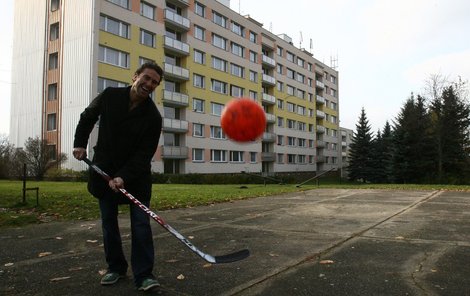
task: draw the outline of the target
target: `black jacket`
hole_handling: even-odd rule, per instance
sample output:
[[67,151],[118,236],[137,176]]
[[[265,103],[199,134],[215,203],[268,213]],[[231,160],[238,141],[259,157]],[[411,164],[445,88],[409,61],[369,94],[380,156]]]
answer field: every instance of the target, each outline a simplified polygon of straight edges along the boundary
[[[152,99],[148,98],[129,112],[130,94],[130,86],[125,88],[108,88],[98,95],[82,113],[75,132],[74,147],[81,147],[86,148],[90,133],[99,118],[98,140],[94,150],[93,162],[106,172],[113,177],[121,177],[124,181],[124,187],[136,197],[142,201],[151,199],[151,160],[157,148],[162,126],[162,118]],[[98,174],[90,170],[90,176],[88,187],[90,193],[99,198],[109,195],[116,195]]]

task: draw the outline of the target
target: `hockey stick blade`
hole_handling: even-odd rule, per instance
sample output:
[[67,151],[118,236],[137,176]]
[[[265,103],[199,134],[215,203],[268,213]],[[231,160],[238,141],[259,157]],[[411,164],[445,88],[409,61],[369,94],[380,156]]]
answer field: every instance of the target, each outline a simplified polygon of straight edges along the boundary
[[219,256],[215,256],[215,263],[219,264],[220,263],[230,263],[242,260],[250,256],[250,252],[248,249],[244,249],[233,253]]
[[[152,211],[131,194],[124,189],[120,187],[119,191],[125,196],[132,202],[140,208],[149,216],[161,226],[164,228],[192,251],[208,262],[214,264],[225,263],[229,263],[239,261],[244,259],[248,257],[250,253],[248,249],[244,249],[236,252],[224,255],[218,256],[213,256],[209,254],[205,253],[200,250],[195,246],[181,234],[163,220],[159,215]],[[96,165],[91,162],[87,157],[82,160],[86,163],[101,176],[104,180],[108,181],[112,179],[107,173],[102,170]]]

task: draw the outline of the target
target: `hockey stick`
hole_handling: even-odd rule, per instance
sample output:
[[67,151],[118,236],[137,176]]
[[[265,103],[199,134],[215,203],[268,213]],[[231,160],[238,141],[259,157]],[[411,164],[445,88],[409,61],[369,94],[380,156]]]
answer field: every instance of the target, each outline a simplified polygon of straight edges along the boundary
[[[244,249],[236,252],[224,255],[218,256],[213,256],[205,253],[200,250],[196,247],[188,240],[167,223],[158,215],[143,204],[136,198],[124,189],[120,188],[120,192],[124,195],[131,201],[139,207],[146,213],[154,220],[168,231],[195,253],[201,257],[205,260],[210,263],[229,263],[245,259],[250,255],[249,249]],[[111,181],[111,177],[103,171],[96,165],[91,162],[88,158],[85,158],[84,161],[100,175],[107,181]]]

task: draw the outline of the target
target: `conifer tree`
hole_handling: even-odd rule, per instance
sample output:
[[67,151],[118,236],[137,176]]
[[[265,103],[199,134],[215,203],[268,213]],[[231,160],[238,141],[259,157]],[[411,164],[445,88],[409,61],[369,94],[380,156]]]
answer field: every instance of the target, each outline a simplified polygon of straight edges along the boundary
[[349,173],[348,176],[350,180],[360,180],[364,182],[368,182],[372,181],[373,177],[372,154],[372,146],[373,136],[370,130],[371,130],[364,108],[362,108],[360,117],[356,126],[356,130],[353,135],[350,147],[350,161],[348,169]]

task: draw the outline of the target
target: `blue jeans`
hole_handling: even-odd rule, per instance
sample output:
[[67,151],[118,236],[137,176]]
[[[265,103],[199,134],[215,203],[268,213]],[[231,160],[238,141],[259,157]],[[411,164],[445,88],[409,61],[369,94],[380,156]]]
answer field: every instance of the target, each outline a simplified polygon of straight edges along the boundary
[[[147,278],[154,278],[152,273],[154,264],[154,249],[153,240],[149,217],[144,211],[134,204],[130,204],[131,234],[132,238],[131,255],[131,264],[135,285],[139,287],[143,280]],[[99,199],[99,204],[101,213],[103,237],[105,255],[108,266],[108,271],[117,272],[123,275],[127,272],[128,264],[123,252],[121,236],[118,223],[118,204],[117,199],[109,195]],[[142,203],[149,207],[149,201]]]

